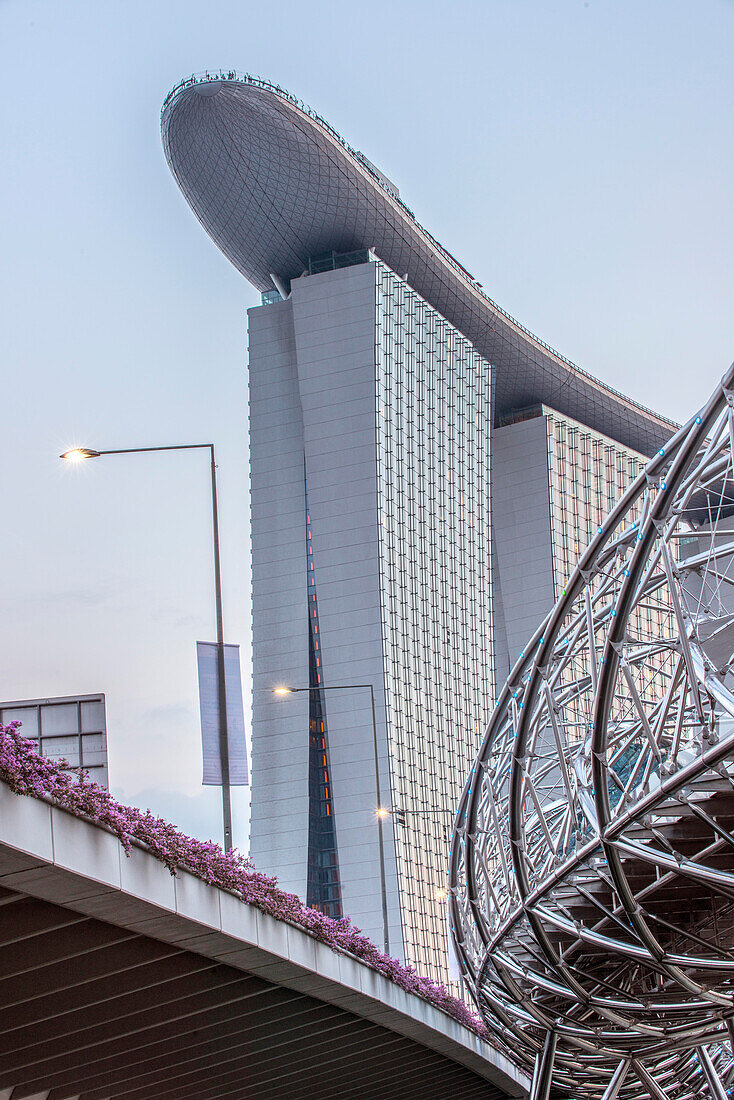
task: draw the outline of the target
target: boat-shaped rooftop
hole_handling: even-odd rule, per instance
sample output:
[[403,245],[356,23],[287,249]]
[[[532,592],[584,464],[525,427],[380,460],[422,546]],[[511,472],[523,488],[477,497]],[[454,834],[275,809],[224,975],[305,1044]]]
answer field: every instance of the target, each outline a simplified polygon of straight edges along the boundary
[[541,402],[648,456],[666,442],[676,425],[595,379],[536,337],[490,299],[479,283],[417,220],[394,186],[363,154],[351,148],[330,125],[285,90],[264,80],[230,71],[191,77],[175,87],[164,101],[161,132],[167,161],[182,191],[205,230],[234,265],[260,292],[287,285],[307,269],[309,258],[334,250],[337,254],[370,249],[464,335],[496,369],[495,422],[512,411]]

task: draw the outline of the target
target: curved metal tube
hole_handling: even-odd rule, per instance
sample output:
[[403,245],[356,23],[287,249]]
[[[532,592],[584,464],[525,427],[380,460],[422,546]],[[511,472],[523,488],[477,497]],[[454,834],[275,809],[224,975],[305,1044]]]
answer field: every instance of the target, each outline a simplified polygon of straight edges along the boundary
[[719,1100],[734,1081],[730,1026],[734,1005],[734,365],[699,414],[680,429],[628,489],[582,556],[563,595],[526,647],[499,695],[457,814],[451,856],[451,924],[465,979],[494,1037],[541,1082],[542,1052],[554,1043],[553,1084],[583,1100],[634,1100],[650,1095],[676,1100],[707,1094]]

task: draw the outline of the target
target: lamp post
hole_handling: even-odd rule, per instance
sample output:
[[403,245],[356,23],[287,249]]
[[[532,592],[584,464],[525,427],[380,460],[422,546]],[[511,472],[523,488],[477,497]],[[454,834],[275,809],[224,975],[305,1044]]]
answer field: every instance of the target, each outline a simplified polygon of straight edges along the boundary
[[294,693],[307,692],[356,690],[363,689],[370,691],[373,743],[376,808],[375,812],[378,828],[378,842],[382,911],[384,952],[389,955],[389,931],[383,829],[383,822],[390,814],[390,810],[382,806],[379,772],[379,763],[376,718],[373,684],[348,684],[346,685],[319,685],[311,687],[279,687],[274,689],[273,693],[278,696],[286,696]]
[[209,449],[210,454],[215,593],[217,646],[217,667],[219,730],[219,747],[222,788],[222,803],[224,846],[225,853],[232,848],[232,823],[225,672],[219,534],[215,454],[214,445],[210,443],[174,445],[108,450],[96,450],[89,448],[74,448],[63,453],[60,458],[67,461],[78,463],[90,459],[109,455]]

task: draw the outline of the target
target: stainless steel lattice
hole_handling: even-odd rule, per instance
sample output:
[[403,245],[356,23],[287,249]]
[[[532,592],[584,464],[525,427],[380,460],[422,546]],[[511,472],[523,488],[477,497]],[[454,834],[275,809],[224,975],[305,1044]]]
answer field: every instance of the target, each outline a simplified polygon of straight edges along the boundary
[[734,1077],[731,1051],[734,981],[734,366],[707,403],[655,456],[623,497],[578,563],[559,602],[522,654],[501,693],[461,802],[452,851],[452,926],[465,977],[490,1029],[507,1051],[534,1073],[533,1095],[594,1099],[727,1097]]

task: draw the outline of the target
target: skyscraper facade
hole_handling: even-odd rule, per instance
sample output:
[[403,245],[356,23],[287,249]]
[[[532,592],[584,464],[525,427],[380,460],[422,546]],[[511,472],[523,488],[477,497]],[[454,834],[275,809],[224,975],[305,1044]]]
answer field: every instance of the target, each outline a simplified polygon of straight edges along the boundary
[[498,656],[499,683],[503,681],[528,639],[561,593],[580,555],[621,496],[643,467],[645,458],[635,450],[541,403],[504,414],[494,433],[494,471],[492,507],[501,604],[494,607],[498,636],[507,646]]
[[253,626],[253,771],[251,853],[255,864],[331,916],[346,915],[392,953],[439,979],[448,977],[445,895],[449,839],[455,807],[493,702],[497,684],[559,592],[576,553],[643,459],[669,436],[670,424],[604,386],[558,355],[491,302],[476,279],[420,226],[393,184],[319,118],[278,87],[230,73],[186,80],[165,101],[162,124],[166,157],[185,196],[213,240],[264,296],[249,315]]
[[[446,848],[456,797],[490,708],[493,672],[491,533],[490,512],[492,369],[465,338],[388,267],[365,250],[344,267],[292,280],[289,299],[250,310],[250,345],[254,683],[253,770],[251,857],[331,916],[348,915],[382,942],[382,903],[387,902],[389,947],[435,973],[445,961]],[[284,684],[312,689],[277,698],[272,690]],[[373,684],[376,721],[373,725],[367,684]],[[389,816],[377,819],[378,789]],[[381,882],[380,831],[385,872]]]

